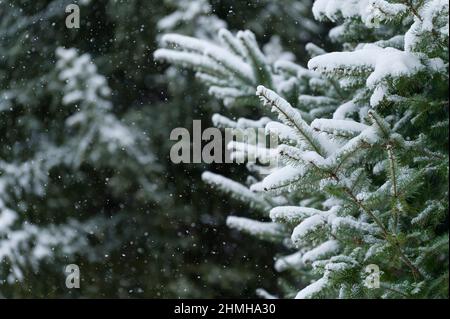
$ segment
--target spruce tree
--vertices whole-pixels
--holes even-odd
[[[329,53],[317,43],[308,43],[305,48],[311,58],[304,67],[282,58],[272,61],[262,52],[254,34],[248,30],[233,33],[225,29],[219,30],[217,43],[176,34],[166,34],[161,39],[162,49],[155,51],[154,58],[196,70],[197,79],[207,86],[209,94],[221,101],[227,109],[251,109],[259,104],[262,111],[245,113],[269,116],[271,120],[251,121],[244,119],[235,120],[218,114],[212,118],[218,127],[257,126],[278,137],[281,143],[276,149],[267,151],[278,163],[277,167],[264,167],[248,163],[250,186],[243,185],[208,171],[202,175],[205,182],[251,207],[256,217],[229,216],[226,222],[229,226],[262,239],[280,243],[284,254],[276,255],[275,270],[288,274],[280,297],[315,298],[448,298],[448,2],[440,0],[414,1],[355,1],[315,0],[312,10],[315,20],[337,24],[329,33]],[[260,296],[274,297],[261,289]],[[237,148],[234,156],[246,156]],[[381,281],[373,286],[376,275]],[[259,174],[270,170],[268,177]]]
[[[252,294],[256,286],[269,284],[272,270],[262,267],[261,276],[254,277],[249,252],[260,249],[263,243],[254,242],[245,249],[238,248],[242,236],[235,233],[230,241],[222,217],[230,205],[222,196],[209,194],[208,201],[203,200],[210,187],[201,183],[200,173],[204,166],[177,166],[166,160],[172,143],[168,140],[172,122],[187,127],[200,111],[193,109],[191,114],[174,106],[206,103],[211,106],[213,101],[187,73],[170,68],[161,76],[161,66],[153,62],[152,53],[161,32],[179,32],[206,39],[215,39],[219,28],[226,27],[228,19],[236,27],[256,26],[261,15],[267,21],[281,23],[286,10],[274,0],[264,1],[249,7],[240,5],[239,14],[250,13],[257,15],[245,22],[228,9],[230,1],[196,1],[34,0],[7,0],[0,3],[0,295],[7,297],[206,297],[241,296]],[[266,36],[271,57],[280,54],[280,42],[292,37],[300,41],[304,37],[292,27],[279,38],[269,39],[274,32],[267,22],[257,33]],[[64,284],[64,266],[72,263],[80,265],[82,289],[68,290]],[[67,29],[65,6],[72,3],[79,4],[81,14],[80,29]],[[265,266],[271,260],[271,254],[252,259]],[[297,6],[291,12],[305,12],[303,6]]]

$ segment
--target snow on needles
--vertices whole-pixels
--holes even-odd
[[[366,82],[369,87],[373,87],[383,80],[389,77],[395,78],[402,76],[412,76],[425,67],[418,57],[410,53],[393,48],[381,48],[372,44],[367,44],[360,50],[349,52],[335,52],[315,57],[308,62],[309,69],[316,70],[321,73],[329,75],[341,72],[344,76],[363,71],[370,72]]]

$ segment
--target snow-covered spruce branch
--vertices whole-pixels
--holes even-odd
[[[310,128],[299,116],[289,104],[275,93],[259,85],[256,94],[262,97],[264,102],[281,115],[281,120],[294,126],[315,150],[320,149],[317,145],[315,148],[313,142],[315,138],[313,132]],[[398,251],[400,257],[411,270],[415,276],[421,275],[419,270],[412,263],[404,253],[398,240],[395,235],[389,232],[387,228],[374,212],[367,208],[348,187],[344,182],[343,188],[353,202],[360,207],[362,211],[369,215],[370,218],[374,220],[377,225],[382,231],[385,239],[389,241]],[[388,135],[386,124],[375,112],[370,112],[381,135]],[[341,179],[336,172],[329,172],[325,170],[323,173],[328,174],[330,178],[334,179],[341,184]],[[397,197],[395,173],[390,172],[393,177],[394,197]],[[388,148],[389,158],[392,162],[392,147],[389,143]],[[299,236],[294,228],[293,238],[294,244],[297,240],[295,238]],[[321,149],[327,150],[325,143],[319,144],[321,140],[316,138],[318,145],[325,145]],[[332,156],[334,152],[339,154],[340,150],[334,150],[330,151],[328,147],[328,152]],[[322,219],[316,219],[320,214],[315,214],[315,222],[322,223]],[[348,144],[352,144],[352,140],[345,145],[340,149],[346,149]],[[366,130],[373,134],[374,130],[369,127]],[[359,136],[363,136],[366,131],[362,131]],[[339,162],[338,167],[342,165]],[[333,158],[332,162],[336,161]],[[355,126],[359,127],[357,123]],[[324,162],[329,159],[327,158]]]
[[[248,30],[238,32],[234,35],[226,29],[221,29],[218,34],[219,44],[209,41],[176,34],[166,34],[161,37],[161,44],[164,48],[158,49],[153,53],[156,60],[168,62],[193,69],[198,79],[209,87],[209,93],[224,102],[225,106],[254,106],[257,102],[254,95],[254,90],[257,85],[264,85],[291,96],[291,91],[298,91],[302,86],[304,92],[308,94],[307,88],[311,87],[313,79],[317,79],[319,75],[282,58],[270,64],[257,44],[254,34]],[[329,100],[321,106],[326,110],[334,109],[333,100]]]

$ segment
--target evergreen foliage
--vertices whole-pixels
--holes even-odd
[[[311,298],[444,298],[448,297],[448,59],[448,2],[440,0],[412,1],[392,1],[316,0],[312,8],[315,20],[337,24],[328,34],[332,52],[326,52],[319,43],[305,45],[311,57],[305,67],[283,57],[273,60],[261,50],[254,34],[248,30],[233,33],[221,28],[215,41],[166,33],[161,39],[161,48],[154,53],[154,59],[193,69],[199,81],[207,87],[210,95],[221,101],[227,110],[262,108],[259,114],[271,117],[271,121],[263,124],[268,133],[278,135],[282,143],[273,153],[279,163],[268,176],[257,176],[254,164],[251,168],[252,179],[248,189],[226,178],[210,173],[203,173],[203,179],[216,188],[246,203],[264,214],[257,220],[229,215],[227,222],[228,226],[263,239],[280,242],[291,255],[276,255],[276,271],[289,272],[289,283],[282,287],[284,297]],[[370,265],[376,265],[381,272],[379,289],[367,284],[374,276],[366,271]],[[215,115],[213,120],[220,128],[235,123],[223,116]],[[260,296],[273,296],[260,290]]]
[[[290,41],[299,43],[324,30],[311,23],[311,32],[298,33],[295,27],[289,28],[278,38],[272,26],[280,27],[286,21],[295,22],[297,12],[307,13],[311,22],[310,2],[305,5],[290,1],[289,8],[274,0],[267,0],[247,5],[233,1],[196,1],[36,0],[2,0],[0,7],[0,297],[224,297],[253,296],[256,286],[271,286],[272,270],[267,266],[272,260],[271,254],[252,256],[248,252],[260,249],[273,250],[264,243],[254,242],[240,248],[241,234],[227,234],[223,211],[229,209],[230,203],[201,182],[200,172],[206,168],[202,165],[188,166],[174,165],[167,159],[171,145],[168,136],[174,126],[188,127],[201,111],[207,118],[219,110],[219,104],[202,92],[190,74],[169,67],[161,76],[161,66],[153,62],[152,53],[162,32],[178,32],[208,40],[216,39],[218,29],[226,27],[254,29],[257,35],[266,37],[265,56],[293,56],[281,50],[280,43]],[[73,262],[81,267],[81,289],[66,289],[64,266]],[[67,29],[65,6],[73,3],[79,5],[81,14],[80,29]],[[260,265],[261,276],[252,276],[255,264]],[[188,111],[177,106],[191,104],[200,106]],[[200,110],[203,103],[211,106],[210,112]],[[242,15],[253,16],[242,20]]]

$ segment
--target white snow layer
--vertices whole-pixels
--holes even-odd
[[[324,74],[328,74],[340,71],[349,74],[356,70],[365,70],[371,73],[367,79],[366,83],[369,87],[373,87],[384,79],[391,77],[410,76],[423,69],[424,67],[419,58],[411,53],[392,48],[381,48],[372,44],[366,44],[363,49],[350,52],[335,52],[315,57],[308,62],[308,67],[313,70],[316,70]]]

